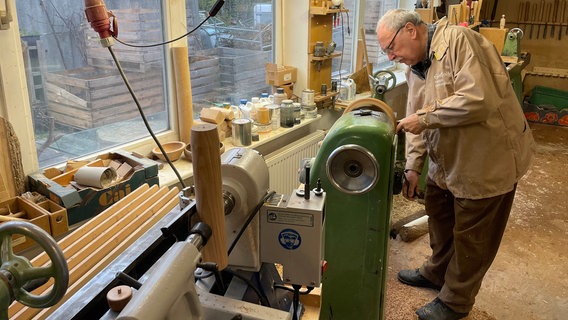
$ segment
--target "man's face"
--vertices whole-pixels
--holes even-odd
[[[377,35],[379,45],[381,50],[388,56],[389,60],[404,63],[408,65],[413,65],[421,61],[424,57],[424,53],[419,52],[419,43],[417,36],[417,30],[415,25],[409,22],[401,28],[397,30],[389,30],[381,24],[377,30],[378,34]]]

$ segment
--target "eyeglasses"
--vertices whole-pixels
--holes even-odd
[[[381,52],[385,55],[389,55],[392,51],[392,46],[394,41],[399,33],[404,27],[405,26],[401,26],[396,32],[386,48],[385,49],[381,49]]]

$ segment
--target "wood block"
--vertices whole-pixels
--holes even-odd
[[[234,113],[229,109],[227,109],[219,107],[211,107],[210,109],[216,110],[221,112],[224,114],[225,118],[225,120],[229,120],[229,121],[234,119],[235,117]]]
[[[503,29],[486,27],[487,28],[479,28],[479,33],[481,34],[490,41],[494,44],[499,54],[503,51],[504,44],[506,36],[508,32],[508,28]]]
[[[225,116],[222,111],[215,110],[211,108],[203,108],[200,113],[200,119],[206,122],[213,123],[218,125],[219,124],[225,120]]]

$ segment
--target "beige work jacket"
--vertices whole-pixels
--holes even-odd
[[[451,192],[457,198],[480,199],[499,195],[509,192],[528,169],[534,149],[533,137],[513,88],[506,68],[493,44],[477,32],[463,27],[448,25],[446,18],[439,21],[430,46],[432,62],[424,81],[408,70],[407,77],[409,91],[408,95],[407,114],[418,113],[420,121],[428,128],[419,136],[407,133],[407,168],[421,172],[427,153],[430,157],[428,175],[438,186]]]

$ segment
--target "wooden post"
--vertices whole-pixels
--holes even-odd
[[[211,261],[217,263],[219,270],[226,268],[228,264],[228,257],[225,232],[224,209],[222,194],[222,188],[221,167],[219,146],[220,142],[217,131],[217,127],[214,124],[206,123],[194,125],[191,130],[191,139],[192,159],[197,213],[200,220],[210,226],[212,230],[212,235],[203,250],[203,257],[204,261]]]
[[[175,81],[176,100],[178,115],[178,123],[180,135],[180,141],[186,143],[190,143],[190,131],[193,124],[193,115],[192,94],[189,63],[188,48],[186,47],[175,47],[171,48],[172,56]]]

